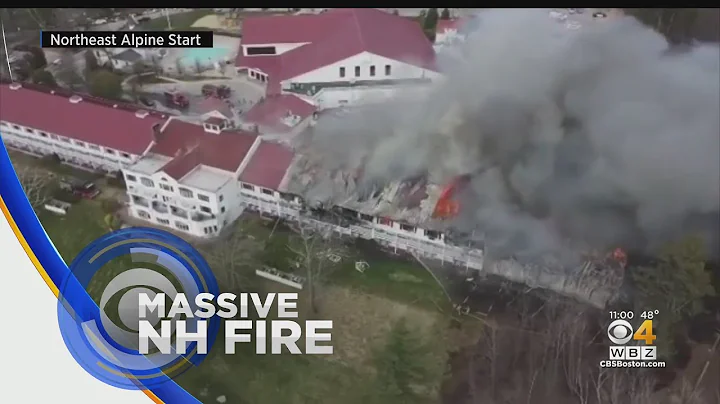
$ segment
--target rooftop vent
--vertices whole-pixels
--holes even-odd
[[[70,97],[69,100],[71,103],[76,104],[82,101],[82,97],[81,97],[77,95],[74,95]]]
[[[17,90],[21,88],[23,86],[19,83],[13,83],[9,85],[9,88],[12,90]]]
[[[147,117],[149,114],[149,112],[144,110],[139,110],[135,112],[135,116],[142,119],[143,118]]]

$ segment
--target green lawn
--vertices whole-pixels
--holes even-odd
[[[371,404],[380,402],[367,395],[378,390],[376,380],[366,361],[342,361],[336,356],[254,355],[254,344],[237,344],[238,352],[232,356],[224,355],[221,338],[216,348],[200,366],[189,370],[178,378],[178,383],[205,403],[215,403],[218,396],[225,395],[228,403],[264,404],[268,403],[349,404]],[[355,258],[348,257],[328,281],[372,295],[376,295],[433,310],[427,316],[437,316],[436,304],[442,304],[444,295],[431,276],[421,266],[407,262],[378,258],[368,260],[370,267],[363,274],[354,269]],[[81,201],[73,206],[65,217],[53,215],[47,212],[40,212],[39,217],[48,234],[63,258],[69,262],[88,244],[107,231],[103,219],[104,213],[99,201]],[[273,233],[273,223],[251,219],[245,229],[258,239],[266,239],[272,233],[266,254],[275,255],[275,263],[291,260],[286,244],[297,242],[296,235],[278,227]],[[111,262],[99,272],[91,282],[89,293],[97,300],[104,284],[129,265],[124,262]],[[438,340],[435,345],[440,355],[439,361],[444,361],[445,344]],[[345,304],[350,318],[355,309]],[[391,312],[393,308],[381,305]],[[359,256],[359,251],[350,254]]]
[[[211,9],[196,9],[196,10],[175,14],[170,16],[170,19],[172,30],[186,30],[195,29],[191,27],[195,22],[201,18],[214,13]],[[157,31],[167,30],[168,26],[167,17],[163,16],[139,24],[138,30]]]

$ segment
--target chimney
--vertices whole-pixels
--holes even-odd
[[[162,139],[161,124],[162,123],[155,123],[152,127],[152,132],[154,142],[158,142]]]
[[[82,101],[82,97],[81,97],[77,95],[74,95],[70,97],[69,100],[71,103],[76,104]]]
[[[21,88],[23,86],[19,83],[13,83],[9,85],[9,88],[12,90],[17,90]]]
[[[138,118],[142,119],[148,116],[149,114],[149,112],[144,110],[138,110],[135,112],[135,116]]]

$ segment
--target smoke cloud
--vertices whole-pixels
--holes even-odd
[[[652,250],[662,242],[687,232],[705,230],[709,245],[717,247],[717,213],[720,207],[720,52],[716,46],[703,45],[681,51],[671,51],[663,37],[629,17],[590,23],[575,31],[568,30],[541,10],[490,10],[479,14],[477,26],[454,56],[443,57],[440,61],[446,80],[423,99],[396,99],[320,122],[315,129],[311,148],[324,156],[325,169],[363,170],[360,189],[425,174],[435,183],[448,183],[454,176],[471,174],[470,186],[461,194],[461,214],[449,225],[486,241],[491,255],[533,259],[544,254],[574,255],[576,251],[622,246]],[[331,187],[321,182],[307,192],[310,197],[329,198]]]

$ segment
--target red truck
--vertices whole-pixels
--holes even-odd
[[[183,109],[187,108],[189,105],[189,99],[183,94],[179,92],[175,91],[166,91],[164,94],[166,102],[168,106]]]
[[[231,88],[226,85],[220,85],[218,86],[210,84],[202,85],[202,94],[206,97],[213,97],[221,99],[225,99],[229,98],[232,92]]]
[[[60,180],[59,186],[61,190],[65,191],[82,198],[87,199],[94,199],[100,192],[93,182],[87,181],[83,181],[78,179],[72,178],[64,178]]]

